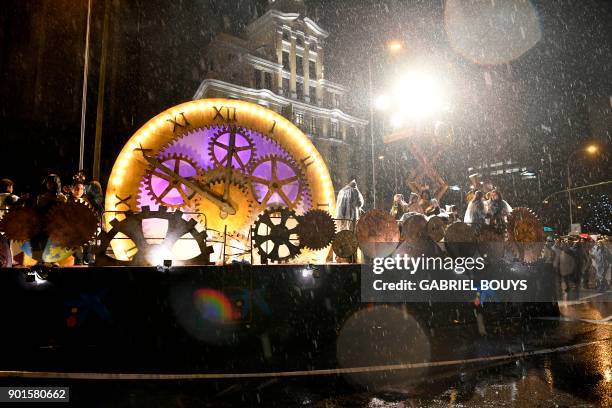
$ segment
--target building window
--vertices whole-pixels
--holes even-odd
[[[317,101],[316,92],[316,88],[315,86],[311,86],[309,91],[309,95],[311,103],[316,103]]]
[[[339,138],[339,127],[337,122],[331,122],[330,131],[330,136],[328,137],[336,139]]]
[[[304,114],[299,112],[294,112],[293,118],[294,124],[298,127],[303,130],[305,126],[305,123]]]
[[[303,66],[303,62],[302,57],[298,56],[296,58],[296,74],[300,76],[302,76],[304,75]]]
[[[310,121],[309,132],[312,135],[317,135],[318,133],[317,122],[315,117],[311,117]]]
[[[296,98],[299,100],[303,100],[304,96],[304,87],[302,83],[298,82],[296,84]]]
[[[284,95],[288,95],[289,93],[289,81],[287,78],[283,78],[282,81],[282,92]]]
[[[283,51],[282,54],[282,58],[283,70],[284,68],[287,72],[288,71],[290,70],[289,59],[289,53],[285,51]]]
[[[327,95],[327,107],[330,108],[335,108],[335,94],[331,92],[328,92]]]
[[[315,61],[311,61],[310,59],[309,64],[309,78],[314,80],[315,78],[316,80],[316,65]]]
[[[285,41],[289,42],[290,40],[290,35],[289,31],[285,30],[283,30],[282,35],[282,39]]]
[[[296,39],[296,45],[299,46],[303,46],[304,44],[304,40],[302,36],[297,36]]]
[[[261,80],[261,71],[257,69],[254,70],[255,80],[255,88],[257,89],[261,89],[262,85]]]
[[[264,85],[265,89],[272,90],[273,88],[272,77],[272,73],[268,72],[265,72],[264,75]]]

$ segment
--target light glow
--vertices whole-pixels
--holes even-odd
[[[399,80],[394,88],[394,101],[393,105],[398,107],[399,112],[404,116],[414,120],[418,120],[428,118],[433,114],[445,110],[446,106],[446,97],[439,82],[432,76],[424,72],[418,71],[411,71]]]
[[[387,46],[388,50],[392,53],[396,53],[402,50],[403,49],[403,45],[401,41],[397,40],[392,40],[388,42]]]
[[[391,117],[390,122],[391,122],[391,126],[395,129],[401,128],[404,124],[405,122],[403,117],[399,115],[394,115],[396,116]]]
[[[592,154],[593,154],[597,153],[599,149],[597,145],[588,145],[586,149],[587,153]]]
[[[377,110],[383,110],[387,109],[390,105],[390,98],[386,95],[381,95],[376,98],[375,102],[375,106]]]
[[[146,256],[147,262],[152,266],[159,266],[163,265],[164,260],[170,260],[174,259],[174,254],[167,247],[160,245],[152,245]]]

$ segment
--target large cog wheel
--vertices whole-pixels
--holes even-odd
[[[145,179],[145,188],[152,199],[158,204],[166,207],[175,209],[184,207],[190,205],[195,195],[193,191],[183,184],[179,180],[175,180],[171,177],[157,169],[149,169],[146,174]],[[189,157],[178,154],[163,155],[159,160],[162,164],[180,176],[185,178],[192,179],[202,172],[202,169]]]
[[[193,219],[185,220],[181,211],[169,212],[167,207],[161,206],[154,212],[147,206],[143,206],[140,213],[127,212],[124,219],[120,220],[116,218],[110,222],[111,228],[108,232],[102,231],[98,237],[100,243],[95,252],[95,264],[102,266],[115,266],[119,265],[130,266],[156,266],[157,262],[167,259],[161,259],[159,255],[171,256],[173,247],[184,235],[190,235],[200,249],[200,254],[194,258],[188,260],[176,261],[176,264],[187,265],[205,265],[210,264],[210,256],[212,249],[207,244],[207,231],[196,231],[197,221]],[[116,238],[118,234],[122,234],[134,243],[132,250],[138,250],[129,261],[123,261],[112,258],[106,254],[107,248],[111,245],[111,241]],[[167,231],[160,243],[150,244],[144,233],[143,222],[150,219],[162,219],[168,222]]]
[[[290,260],[298,256],[301,251],[302,247],[299,241],[298,230],[299,221],[294,211],[285,207],[267,209],[260,215],[253,227],[252,232],[252,240],[264,264],[267,261],[275,261],[282,262]]]
[[[538,217],[529,208],[523,207],[518,207],[513,209],[508,217],[507,228],[510,248],[516,257],[526,262],[535,262],[540,256],[545,241],[543,226]]]
[[[70,200],[65,203],[57,203],[50,209],[47,215],[47,230],[50,240],[55,244],[68,248],[78,247],[88,242],[94,237],[99,226],[99,220],[98,216],[90,206],[82,202]]]
[[[224,127],[211,138],[209,145],[209,151],[210,157],[216,167],[230,167],[238,169],[245,172],[256,156],[256,149],[253,141],[245,129],[232,126]]]
[[[42,230],[42,225],[43,217],[37,209],[28,206],[12,208],[6,213],[0,222],[0,231],[3,232],[8,239],[16,241],[26,241],[38,235]]]
[[[227,214],[222,212],[215,204],[203,197],[199,197],[195,199],[195,208],[198,213],[198,219],[208,229],[212,229],[217,231],[223,233],[226,228],[228,233],[232,233],[243,230],[252,224],[254,218],[253,207],[255,200],[251,190],[248,188],[246,178],[235,170],[229,169],[216,169],[205,173],[196,177],[196,180],[201,183],[215,195],[222,197],[226,191],[227,187],[228,199],[236,210],[236,214]]]
[[[305,177],[302,169],[296,162],[289,158],[275,155],[269,155],[261,158],[252,164],[249,172],[253,194],[260,208],[265,208],[271,205],[278,206],[283,206],[295,210],[301,201],[305,192]]]
[[[323,210],[317,209],[311,209],[302,216],[298,216],[299,222],[297,231],[301,245],[312,250],[319,250],[328,246],[333,241],[336,230],[335,222],[329,213]]]
[[[332,244],[332,248],[336,256],[343,258],[349,258],[356,255],[357,251],[359,247],[359,243],[356,236],[354,232],[349,230],[340,230],[335,236]]]

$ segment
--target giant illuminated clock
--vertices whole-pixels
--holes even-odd
[[[136,212],[145,207],[155,210],[159,205],[180,210],[198,221],[200,229],[237,236],[246,236],[253,222],[261,211],[273,206],[289,207],[299,214],[316,207],[333,213],[335,205],[333,186],[326,166],[320,154],[310,140],[287,119],[273,111],[255,104],[231,99],[204,99],[189,102],[170,108],[150,120],[129,139],[116,160],[108,184],[105,203],[107,225],[124,211]],[[129,240],[114,240],[112,247],[118,259],[129,259],[131,250]],[[160,237],[168,227],[161,221],[147,224],[145,233],[151,241]],[[193,256],[194,247],[186,244],[173,256],[186,259]]]

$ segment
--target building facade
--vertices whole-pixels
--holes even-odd
[[[271,1],[266,12],[248,25],[242,37],[221,33],[212,40],[204,52],[205,70],[204,78],[195,94],[194,99],[218,97],[233,98],[256,103],[280,113],[289,119],[310,137],[328,165],[336,190],[353,178],[357,179],[362,189],[367,193],[368,167],[363,164],[369,161],[366,138],[367,121],[351,115],[342,110],[347,89],[341,85],[325,78],[324,52],[325,40],[329,34],[312,20],[304,15],[305,8],[302,1],[277,1]]]

